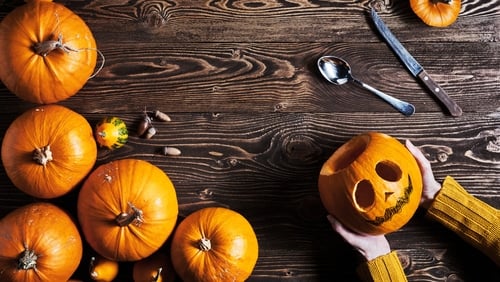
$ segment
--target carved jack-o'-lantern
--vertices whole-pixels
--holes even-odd
[[[398,230],[409,221],[418,207],[422,191],[422,177],[418,164],[410,152],[396,139],[385,134],[374,132],[370,132],[356,136],[341,146],[324,164],[321,170],[318,182],[320,196],[323,204],[327,211],[334,216],[347,227],[357,232],[369,234],[386,234]]]

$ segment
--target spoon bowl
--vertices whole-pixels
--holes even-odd
[[[319,70],[325,79],[332,83],[337,85],[341,85],[346,83],[352,78],[351,69],[350,65],[345,61],[337,57],[331,56],[323,56],[318,61],[318,66]]]
[[[317,63],[319,71],[326,80],[334,84],[339,85],[352,81],[375,94],[391,105],[403,114],[410,117],[415,111],[415,107],[411,104],[388,95],[355,78],[352,74],[351,68],[347,61],[335,56],[323,56],[318,59]]]

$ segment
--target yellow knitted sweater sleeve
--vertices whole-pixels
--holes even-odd
[[[388,254],[380,256],[372,260],[366,262],[360,265],[357,270],[358,275],[362,281],[372,281],[377,282],[381,281],[394,282],[402,282],[407,281],[407,279],[401,264],[395,251],[393,251]]]
[[[439,222],[454,232],[464,240],[487,255],[498,265],[500,265],[500,223],[499,210],[485,203],[471,195],[457,182],[449,175],[444,181],[441,189],[436,196],[433,202],[427,212],[427,216]]]

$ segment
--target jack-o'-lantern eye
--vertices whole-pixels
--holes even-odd
[[[354,196],[354,203],[356,207],[359,211],[367,211],[371,209],[375,203],[375,192],[373,187],[370,181],[368,180],[361,180],[355,187],[353,192]]]
[[[400,180],[402,176],[402,172],[400,167],[396,164],[395,163],[388,160],[385,160],[378,162],[375,167],[375,170],[378,176],[387,181],[394,182],[398,181]]]

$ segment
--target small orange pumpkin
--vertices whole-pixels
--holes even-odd
[[[79,114],[63,106],[53,104],[36,107],[25,112],[12,122],[5,134],[1,150],[1,156],[4,167],[8,176],[16,187],[28,194],[35,197],[48,199],[62,196],[76,187],[92,169],[97,157],[97,146],[93,136],[92,128],[85,118]]]
[[[459,15],[461,7],[461,0],[410,0],[410,4],[411,8],[416,15],[425,23],[430,26],[437,27],[445,27],[450,25],[455,22]]]
[[[90,262],[89,273],[90,279],[101,282],[109,282],[116,278],[119,270],[119,265],[117,261],[107,259],[101,256],[92,257]]]
[[[418,164],[410,152],[398,140],[383,133],[370,132],[356,136],[341,146],[324,164],[320,172],[318,183],[320,196],[323,204],[327,211],[352,230],[368,234],[386,234],[397,230],[407,223],[413,215],[418,207],[422,191],[422,178]]]
[[[207,282],[214,281],[245,281],[251,274],[256,264],[258,257],[258,242],[252,226],[241,214],[226,208],[218,207],[208,207],[194,212],[181,221],[173,236],[171,250],[171,257],[174,268],[183,281],[203,281]]]
[[[82,241],[76,225],[67,213],[51,203],[34,203],[19,208],[13,211],[0,220],[0,281],[7,282],[13,281],[17,282],[48,281],[67,281],[76,270],[79,265],[82,255]]]
[[[80,90],[92,74],[96,65],[97,55],[95,39],[85,22],[77,15],[61,4],[41,0],[33,1],[16,8],[6,16],[0,24],[0,78],[7,88],[22,99],[33,103],[44,104],[55,103],[73,96]]]
[[[85,238],[92,248],[103,257],[118,261],[136,261],[147,257],[159,249],[171,234],[177,221],[178,207],[176,192],[170,179],[161,169],[146,161],[133,159],[122,159],[101,165],[92,172],[85,181],[79,193],[77,207],[79,221]]]
[[[156,252],[150,256],[144,259],[138,261],[134,263],[133,270],[133,278],[134,282],[174,282],[176,277],[170,258],[167,254],[160,250]]]

